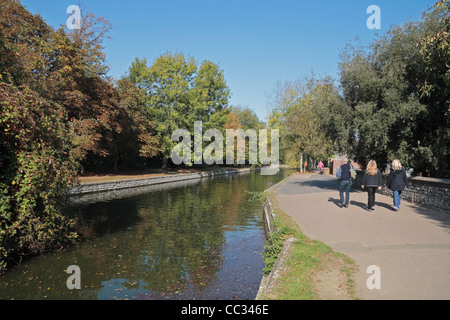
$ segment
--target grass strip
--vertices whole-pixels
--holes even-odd
[[[269,237],[263,251],[263,257],[265,261],[265,267],[263,271],[266,276],[270,273],[283,247],[284,242],[289,238],[294,238],[295,240],[291,245],[286,259],[276,281],[271,286],[269,293],[262,296],[262,299],[289,300],[315,300],[320,298],[320,292],[317,291],[315,276],[325,263],[325,261],[333,261],[333,267],[339,268],[339,271],[345,274],[346,281],[345,286],[346,294],[355,300],[355,293],[353,279],[353,275],[356,270],[356,266],[352,260],[346,256],[340,253],[334,252],[331,247],[319,241],[310,239],[302,233],[298,225],[291,218],[278,208],[274,195],[268,194],[274,208],[275,219],[273,223],[275,230]]]

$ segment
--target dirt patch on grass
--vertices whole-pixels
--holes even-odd
[[[355,300],[355,295],[353,281],[353,275],[356,267],[352,263],[345,260],[345,259],[338,255],[331,253],[324,256],[322,260],[321,268],[317,271],[313,277],[313,280],[318,300]]]

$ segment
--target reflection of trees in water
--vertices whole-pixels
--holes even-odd
[[[246,177],[233,176],[220,179],[205,179],[201,182],[180,188],[140,195],[132,198],[92,204],[84,208],[83,213],[76,216],[78,224],[85,233],[85,236],[110,235],[107,241],[103,241],[105,237],[99,239],[99,243],[94,247],[80,246],[80,254],[86,258],[91,257],[93,264],[101,264],[105,277],[114,277],[120,272],[122,277],[141,280],[141,284],[145,283],[145,289],[160,292],[167,292],[186,289],[190,287],[199,290],[214,280],[223,262],[222,250],[225,240],[223,224],[233,224],[239,213],[238,207],[245,199]]]
[[[86,240],[77,247],[43,257],[21,268],[22,276],[18,273],[15,288],[16,292],[10,291],[9,297],[28,299],[37,299],[45,296],[56,299],[64,297],[70,298],[95,299],[106,292],[111,297],[109,285],[116,282],[125,289],[137,289],[135,298],[164,298],[177,291],[184,292],[184,296],[191,297],[214,282],[224,262],[223,254],[226,238],[226,232],[234,226],[245,226],[259,213],[260,207],[257,202],[248,201],[247,191],[263,191],[272,177],[252,174],[248,176],[237,175],[219,178],[205,179],[196,183],[191,183],[175,189],[165,189],[132,197],[78,206],[71,213],[83,231]],[[66,283],[68,275],[63,271],[72,263],[81,267],[82,290],[67,290]],[[3,293],[12,289],[5,285],[5,281],[0,281],[0,297],[7,298]]]

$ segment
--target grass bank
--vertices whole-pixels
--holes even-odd
[[[287,253],[281,258],[282,262],[277,264],[276,276],[270,282],[268,288],[261,293],[258,299],[290,300],[343,300],[356,299],[353,276],[357,268],[352,260],[343,254],[335,252],[327,245],[319,241],[310,239],[302,233],[298,225],[278,207],[274,196],[269,192],[265,194],[270,198],[275,215],[274,225],[276,230],[270,236],[266,244],[263,254],[266,264],[264,271],[266,277],[270,273],[275,262],[278,258],[284,242],[291,237],[295,240],[290,243]]]

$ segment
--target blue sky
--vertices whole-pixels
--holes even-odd
[[[146,57],[151,63],[164,52],[182,53],[199,61],[210,60],[219,65],[232,92],[231,104],[247,106],[254,110],[261,120],[265,120],[269,112],[267,95],[271,93],[278,81],[294,80],[311,74],[337,76],[339,53],[348,42],[358,37],[361,44],[368,45],[379,34],[383,34],[391,25],[402,24],[410,19],[417,20],[423,11],[434,4],[437,0],[344,0],[340,1],[322,0],[311,1],[297,0],[206,0],[171,0],[149,1],[131,0],[125,1],[109,0],[22,0],[22,4],[33,13],[40,13],[47,23],[56,28],[65,23],[68,17],[66,10],[69,5],[80,4],[99,16],[104,16],[114,25],[109,35],[113,38],[105,41],[107,62],[111,69],[109,75],[119,79],[128,69],[135,57]],[[372,15],[365,12],[370,5],[378,5],[381,11],[381,30],[369,30],[365,22]]]

